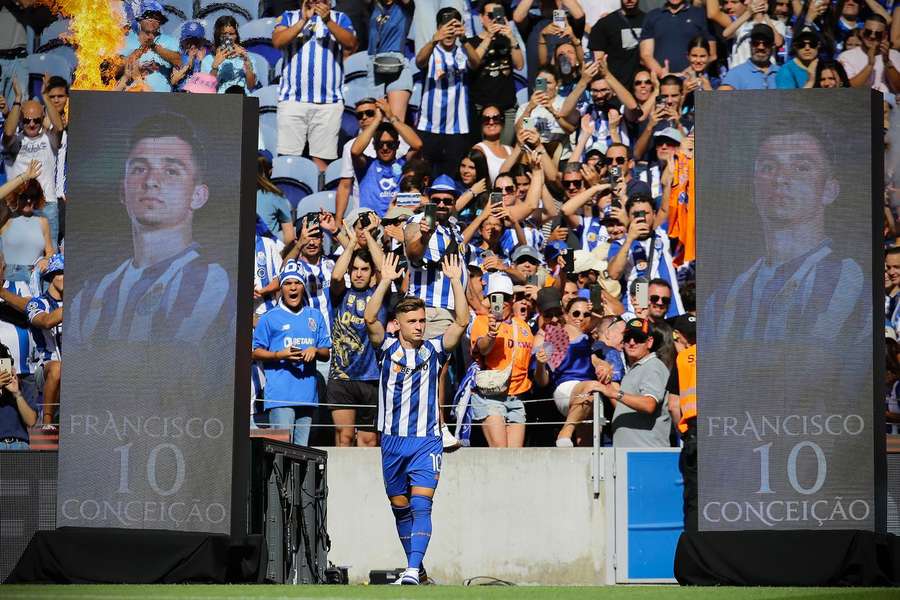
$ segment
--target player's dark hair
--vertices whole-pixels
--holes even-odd
[[[142,120],[132,129],[128,144],[129,152],[142,140],[150,138],[175,137],[182,140],[191,147],[192,155],[196,168],[198,181],[206,181],[207,166],[205,158],[206,154],[204,145],[198,136],[191,120],[181,114],[169,112],[162,112],[149,115]]]
[[[836,152],[837,146],[832,140],[831,133],[829,129],[833,124],[827,122],[814,112],[800,108],[794,108],[785,110],[772,116],[766,124],[765,133],[760,138],[760,147],[765,138],[799,134],[806,134],[818,141],[822,153],[828,163],[827,168],[837,164]]]
[[[626,159],[629,160],[633,157],[630,149],[628,145],[616,142],[611,144],[607,147],[606,154],[608,154],[609,150],[613,148],[621,148],[625,149],[626,155]]]
[[[900,246],[894,246],[886,248],[885,252],[885,256],[891,255],[900,254]]]
[[[439,10],[436,14],[436,23],[440,26],[444,21],[444,15],[450,15],[450,20],[457,20],[462,22],[462,16],[458,10],[452,7],[444,7]]]
[[[574,305],[579,302],[588,302],[588,299],[578,296],[572,298],[566,303],[565,308],[565,312],[568,313]]]
[[[382,134],[387,133],[395,141],[399,141],[399,134],[396,128],[391,123],[385,122],[381,122],[377,127],[373,137],[375,141],[376,145],[381,139]]]
[[[424,302],[421,298],[411,297],[405,297],[397,303],[394,309],[394,313],[398,316],[402,314],[419,310],[424,310],[425,306]]]

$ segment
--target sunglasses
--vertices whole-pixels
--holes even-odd
[[[375,144],[377,148],[381,148],[396,149],[400,146],[398,141],[384,140],[380,140]]]
[[[563,180],[563,185],[567,188],[571,187],[580,188],[583,186],[583,179],[571,179],[569,180]]]
[[[576,319],[584,316],[586,317],[590,315],[587,311],[573,310],[573,311],[569,313],[571,317]]]
[[[505,194],[510,194],[515,192],[516,190],[515,186],[509,186],[499,187],[499,186],[494,188],[495,193],[496,192],[501,192]]]
[[[606,163],[611,164],[624,165],[627,161],[626,157],[619,156],[617,157],[606,158]]]
[[[455,198],[451,196],[432,196],[429,201],[433,204],[442,204],[446,206],[451,206],[455,204]]]
[[[485,124],[492,123],[500,123],[503,121],[503,117],[499,114],[494,115],[483,115],[483,121]]]
[[[801,49],[813,48],[814,49],[819,47],[819,43],[809,39],[797,42],[797,47]]]
[[[41,118],[26,118],[24,116],[22,120],[24,124],[39,124],[41,123],[43,119]]]
[[[751,39],[750,43],[751,47],[763,47],[768,48],[772,46],[771,42],[766,39]]]
[[[371,118],[375,116],[375,110],[371,109],[367,110],[364,110],[356,112],[356,118],[361,119],[365,117],[367,118]]]
[[[520,301],[529,299],[528,293],[520,292],[514,294],[514,301]]]
[[[863,37],[871,39],[880,39],[884,36],[884,31],[875,31],[867,28],[862,31]]]
[[[653,304],[659,304],[667,306],[671,303],[671,297],[669,296],[649,295],[649,301]]]
[[[636,80],[634,81],[634,85],[652,85],[652,81],[651,79],[647,79],[645,80]]]
[[[639,344],[647,342],[648,337],[633,333],[628,333],[623,336],[623,342],[628,343],[634,343]]]
[[[392,226],[401,224],[399,219],[393,219],[389,220],[384,218],[381,222],[383,226]]]

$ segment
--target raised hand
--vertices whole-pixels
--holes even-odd
[[[32,160],[26,169],[23,174],[26,180],[35,179],[40,176],[42,168],[41,162],[37,160]]]
[[[455,279],[461,281],[462,275],[462,269],[460,265],[459,255],[455,253],[453,254],[447,253],[444,257],[442,263],[442,271],[445,276],[451,280]]]
[[[392,281],[402,277],[405,269],[398,268],[399,262],[399,256],[392,252],[387,252],[384,257],[381,270],[381,275],[384,280]]]

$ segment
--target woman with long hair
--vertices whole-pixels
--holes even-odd
[[[201,67],[202,72],[209,73],[217,77],[217,93],[224,93],[236,86],[242,89],[246,93],[256,88],[257,79],[247,50],[241,46],[237,23],[234,17],[227,15],[222,15],[216,21],[214,27],[214,36],[213,41],[215,49],[215,55],[207,54],[203,60]]]
[[[279,237],[287,246],[295,239],[296,235],[291,213],[291,204],[276,185],[271,181],[272,165],[270,155],[266,152],[268,156],[260,154],[257,159],[258,170],[257,175],[257,199],[256,210],[258,215],[273,234]]]
[[[487,159],[481,150],[473,148],[464,156],[459,165],[457,181],[464,191],[457,199],[456,206],[457,215],[461,221],[472,222],[476,216],[485,206],[492,180],[489,174]]]
[[[0,198],[5,200],[0,211],[0,241],[6,262],[5,280],[28,282],[38,261],[49,258],[55,251],[51,238],[49,221],[45,217],[35,215],[35,211],[39,210],[44,206],[45,200],[42,188],[37,180],[41,170],[41,164],[36,160],[31,162],[26,171],[0,186]]]
[[[483,108],[480,113],[482,140],[474,146],[472,150],[479,149],[485,157],[490,178],[488,186],[492,185],[494,180],[501,171],[501,167],[512,152],[512,147],[501,143],[501,134],[503,127],[504,112],[494,105],[488,105]]]
[[[839,61],[826,61],[820,60],[816,68],[813,87],[830,89],[833,88],[850,87],[849,79],[843,66]]]

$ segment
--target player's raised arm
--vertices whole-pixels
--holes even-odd
[[[364,313],[364,317],[370,342],[374,345],[379,345],[383,342],[385,335],[384,326],[378,318],[379,311],[394,279],[402,276],[402,269],[398,269],[399,257],[393,253],[387,253],[382,264],[379,282],[372,296],[367,303]]]
[[[450,351],[458,344],[468,324],[469,318],[469,311],[462,282],[462,270],[458,254],[446,254],[443,260],[442,267],[443,274],[450,280],[454,297],[455,317],[454,323],[450,325],[443,335],[442,342],[445,351]]]

